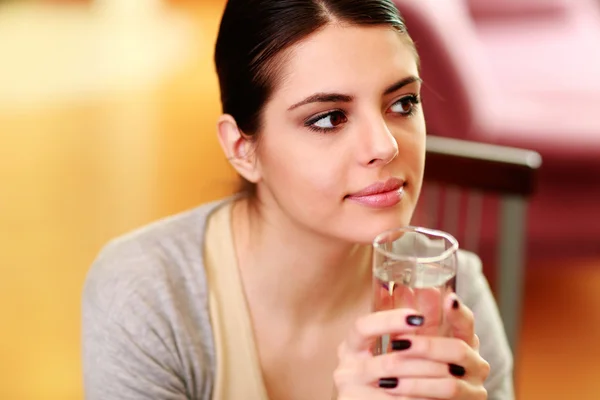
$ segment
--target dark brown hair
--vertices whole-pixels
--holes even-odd
[[[276,87],[279,69],[282,63],[278,57],[282,52],[328,24],[336,21],[356,25],[387,25],[408,36],[404,22],[392,0],[228,0],[221,22],[215,49],[215,61],[220,87],[223,113],[230,114],[236,121],[239,128],[248,139],[256,140],[262,126],[262,110]],[[244,180],[242,190],[253,193],[254,185]]]

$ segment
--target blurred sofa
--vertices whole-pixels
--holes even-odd
[[[421,56],[424,105],[428,131],[436,135],[537,150],[544,160],[539,176],[537,192],[530,204],[528,216],[527,249],[530,259],[554,259],[558,257],[592,257],[600,254],[600,123],[600,2],[593,0],[429,0],[396,0]],[[484,228],[482,234],[482,248],[491,247],[496,230],[493,201],[488,201],[484,207]]]

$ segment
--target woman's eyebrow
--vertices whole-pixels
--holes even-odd
[[[348,103],[353,101],[354,97],[349,95],[342,94],[336,93],[316,93],[297,103],[291,106],[287,111],[290,111],[304,105],[317,102],[322,103],[330,103],[341,102]]]
[[[422,79],[416,76],[412,75],[402,79],[390,86],[386,89],[385,90],[383,94],[388,95],[412,83],[417,82],[422,82]]]
[[[329,93],[323,92],[314,94],[295,104],[289,107],[288,111],[291,111],[301,106],[313,103],[349,103],[354,100],[354,96],[338,93]],[[418,76],[409,76],[402,79],[385,89],[384,95],[390,94],[400,89],[405,86],[415,82],[423,82]]]

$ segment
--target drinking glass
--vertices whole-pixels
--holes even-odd
[[[446,296],[456,290],[457,259],[458,243],[453,236],[445,232],[426,228],[409,226],[386,231],[377,236],[373,242],[373,311],[379,311],[400,308],[412,308],[424,317],[424,324],[416,329],[416,333],[437,336],[450,336],[449,327],[444,318],[443,304]],[[377,339],[373,353],[377,355],[389,352],[391,339],[388,335]]]

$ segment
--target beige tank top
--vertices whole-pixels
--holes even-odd
[[[238,268],[231,227],[231,212],[233,202],[227,202],[210,216],[207,226],[205,244],[205,263],[209,292],[209,311],[213,329],[216,361],[216,373],[213,396],[213,400],[238,400],[242,399],[269,400],[263,379],[248,308]]]

